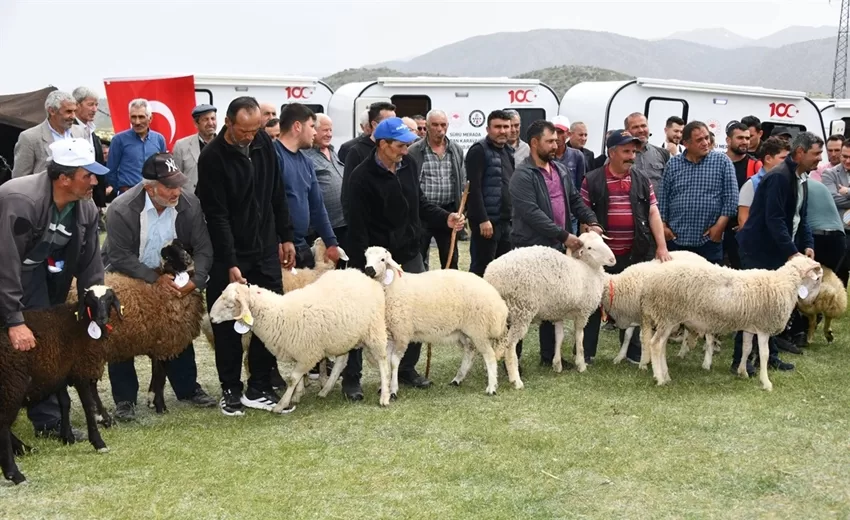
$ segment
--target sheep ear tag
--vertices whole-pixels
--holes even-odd
[[[250,331],[251,327],[241,320],[241,319],[234,322],[234,329],[238,334],[243,335]]]
[[[187,285],[189,281],[189,277],[188,273],[184,272],[180,272],[175,276],[174,281],[175,285],[179,288],[183,288]]]
[[[393,282],[395,274],[395,272],[391,269],[387,269],[385,273],[385,277],[383,281],[384,286],[385,285],[389,285]]]
[[[87,329],[88,334],[91,338],[96,340],[101,338],[102,333],[100,327],[93,320],[89,325]]]
[[[800,299],[804,299],[808,296],[809,292],[807,287],[805,285],[801,285],[798,290],[798,295]]]

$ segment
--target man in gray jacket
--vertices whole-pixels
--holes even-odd
[[[414,158],[414,164],[421,165],[418,174],[421,191],[427,200],[451,213],[457,212],[461,200],[465,175],[463,152],[460,146],[446,137],[448,122],[445,112],[438,110],[431,110],[426,116],[426,138],[417,141],[408,148],[408,155]],[[435,228],[425,225],[422,231],[421,239],[423,260],[425,265],[425,271],[429,269],[428,263],[430,243],[433,237],[436,241],[440,257],[440,269],[446,265],[451,240],[452,230],[444,226]],[[450,267],[457,270],[458,256],[456,252],[452,257]]]
[[[92,142],[82,137],[55,141],[48,147],[51,158],[46,164],[47,171],[9,180],[0,189],[0,266],[0,309],[12,348],[22,351],[38,348],[33,332],[26,325],[22,311],[46,308],[66,301],[73,277],[77,279],[78,297],[82,300],[85,288],[103,284],[103,272],[98,237],[98,211],[91,199],[98,175],[104,175],[108,170],[96,162]],[[28,406],[28,416],[38,435],[58,438],[60,414],[56,395]],[[73,430],[76,440],[85,439],[81,432]]]
[[[212,261],[213,250],[200,203],[196,196],[182,189],[188,182],[188,177],[179,170],[171,154],[158,152],[147,159],[142,168],[143,181],[120,196],[108,207],[106,217],[107,236],[103,249],[105,269],[148,282],[161,284],[173,291],[176,296],[183,297],[195,291],[204,289]],[[181,354],[167,364],[167,376],[178,399],[202,407],[215,407],[216,400],[204,392],[197,382],[197,371],[193,347],[190,343]],[[119,420],[133,420],[139,386],[133,359],[124,362],[110,363],[108,369],[113,397],[116,404],[115,418]],[[177,280],[171,275],[160,275],[154,269],[160,265],[160,250],[173,239],[178,240],[193,257],[195,272],[192,280]]]
[[[558,141],[555,124],[541,120],[531,124],[528,130],[530,153],[528,158],[516,168],[510,182],[510,192],[512,203],[512,226],[511,240],[513,247],[543,246],[552,247],[562,251],[579,249],[581,241],[568,230],[571,215],[575,216],[579,223],[587,225],[599,234],[603,232],[593,211],[584,204],[570,174],[562,163],[556,160]],[[551,365],[554,357],[555,337],[554,323],[543,321],[539,327],[541,365]],[[520,342],[517,346],[517,355],[521,354],[522,347]]]

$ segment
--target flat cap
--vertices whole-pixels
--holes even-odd
[[[192,111],[192,117],[197,118],[206,113],[211,111],[214,112],[218,112],[215,106],[208,104],[202,104],[195,107]]]

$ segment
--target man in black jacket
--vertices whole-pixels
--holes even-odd
[[[575,216],[579,223],[588,225],[599,234],[603,233],[594,214],[582,201],[577,191],[571,174],[561,162],[556,160],[558,146],[558,138],[555,125],[547,121],[539,120],[531,124],[527,132],[530,149],[529,157],[518,166],[510,181],[510,194],[512,202],[512,226],[511,241],[514,247],[543,246],[555,248],[562,251],[579,249],[581,241],[568,230],[571,215]],[[541,365],[552,365],[555,346],[555,325],[545,321],[540,324],[540,347]],[[517,346],[517,354],[521,356],[522,346],[521,341]]]
[[[388,118],[396,116],[395,111],[395,105],[385,102],[377,102],[370,105],[369,110],[369,124],[372,132],[359,136],[350,146],[345,153],[343,179],[341,191],[341,198],[343,210],[343,215],[348,219],[347,192],[349,184],[350,174],[368,157],[372,154],[376,146],[376,142],[373,135],[375,129],[379,123]]]
[[[251,283],[279,293],[283,293],[281,267],[291,269],[294,265],[295,254],[293,232],[281,170],[271,139],[260,127],[261,113],[257,100],[247,96],[234,99],[227,108],[224,128],[201,152],[198,163],[199,179],[196,191],[206,219],[213,250],[213,262],[207,287],[207,304],[210,309],[229,283]],[[216,346],[216,364],[223,393],[220,405],[222,412],[229,416],[244,415],[244,406],[271,411],[280,398],[273,390],[269,378],[276,359],[254,334],[247,354],[251,374],[243,396],[241,376],[243,352],[240,333],[234,330],[235,321],[212,325]]]
[[[98,109],[99,101],[97,93],[87,87],[77,87],[72,94],[77,104],[76,115],[74,124],[83,128],[87,136],[91,141],[94,149],[96,162],[104,166],[106,165],[101,141],[95,132],[94,120]],[[114,200],[114,195],[108,187],[105,176],[98,176],[98,184],[94,189],[92,199],[102,214],[107,202]]]
[[[409,144],[419,138],[399,118],[393,117],[380,122],[373,133],[377,146],[370,156],[351,173],[350,180],[348,227],[349,267],[365,270],[365,250],[372,245],[386,248],[406,273],[424,273],[420,239],[422,228],[421,216],[432,227],[442,225],[459,230],[463,228],[465,222],[462,215],[448,211],[427,201],[420,188],[419,177],[420,165],[407,153]],[[363,399],[360,381],[363,353],[358,349],[349,353],[349,359],[343,374],[342,389],[345,396],[354,401]],[[401,360],[399,368],[399,381],[418,388],[426,388],[432,383],[417,373],[415,366],[419,359],[421,344],[412,342]]]

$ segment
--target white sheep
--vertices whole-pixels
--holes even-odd
[[[494,286],[509,308],[509,328],[506,346],[505,362],[510,382],[519,390],[524,386],[519,376],[516,344],[525,336],[532,322],[551,321],[555,326],[555,354],[553,360],[553,369],[557,372],[562,372],[561,345],[564,337],[563,320],[570,319],[574,324],[576,347],[576,366],[580,373],[586,370],[583,347],[583,330],[590,316],[599,306],[603,289],[604,272],[602,266],[613,266],[617,262],[614,255],[601,236],[591,231],[579,236],[583,246],[571,256],[552,248],[541,246],[524,247],[513,250],[490,263],[484,274],[484,279]]]
[[[410,342],[441,344],[456,344],[460,342],[464,347],[464,357],[459,370],[451,384],[460,385],[470,369],[477,351],[482,354],[488,374],[486,393],[491,396],[497,392],[497,359],[494,347],[506,334],[508,309],[498,292],[486,281],[474,274],[451,269],[430,271],[418,274],[404,273],[388,251],[381,247],[369,247],[365,253],[365,274],[383,282],[386,299],[386,322],[392,346],[392,367],[391,398],[397,394],[399,363]]]
[[[666,341],[675,328],[682,324],[695,332],[721,334],[744,330],[742,357],[738,369],[738,374],[747,377],[746,362],[751,351],[753,335],[757,335],[759,343],[760,380],[765,391],[773,388],[767,374],[768,338],[783,330],[799,297],[814,299],[819,291],[823,271],[819,263],[801,255],[791,259],[775,271],[762,269],[740,270],[714,265],[689,262],[666,262],[646,274],[640,300],[642,312],[641,326],[649,330],[654,324],[656,329],[649,342],[654,376],[659,386],[670,381],[666,360]]]
[[[802,300],[797,303],[800,311],[808,320],[807,342],[811,343],[818,325],[817,315],[822,313],[824,317],[824,335],[828,343],[834,342],[834,336],[831,325],[834,318],[839,318],[846,312],[847,304],[847,290],[842,282],[830,268],[824,268],[823,280],[817,296],[813,299]]]
[[[635,327],[639,326],[641,318],[640,299],[641,288],[647,272],[662,264],[657,260],[652,260],[631,265],[620,273],[608,276],[603,288],[602,301],[602,306],[605,312],[615,320],[615,326],[625,330],[624,337],[620,350],[613,360],[614,364],[620,363],[626,356],[628,347],[634,332]],[[682,261],[704,263],[709,262],[694,252],[685,251],[670,252],[673,261]],[[642,333],[642,347],[639,367],[646,370],[649,359],[649,351],[646,342],[649,336]],[[712,335],[707,335],[705,358],[703,366],[706,370],[710,369],[714,342]],[[678,356],[683,357],[689,351],[687,338],[690,332],[685,328],[683,333],[682,346]]]
[[[230,283],[213,305],[209,314],[213,323],[235,320],[234,326],[246,326],[263,341],[267,349],[281,361],[294,359],[295,363],[286,393],[272,410],[279,414],[290,407],[290,402],[298,402],[303,392],[303,378],[317,363],[326,357],[335,357],[336,361],[331,377],[319,393],[322,398],[327,395],[346,364],[348,352],[362,344],[364,353],[370,361],[378,366],[381,379],[380,405],[389,405],[389,370],[387,360],[387,339],[384,290],[379,285],[356,269],[345,269],[328,272],[310,285],[283,295],[252,285]]]

